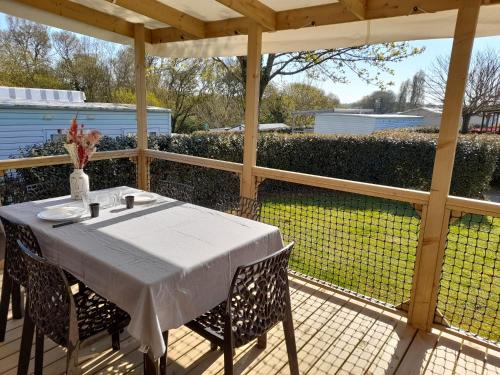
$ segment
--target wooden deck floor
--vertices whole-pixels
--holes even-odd
[[[445,333],[422,334],[407,326],[404,318],[397,314],[344,296],[326,288],[322,288],[291,277],[292,301],[299,361],[301,374],[440,374],[500,374],[500,353]],[[208,343],[195,334],[184,328],[171,331],[168,356],[168,374],[223,374],[223,357],[221,351],[211,352]],[[110,349],[110,337],[105,337],[82,348],[80,352],[81,367],[84,374],[142,374],[142,355],[138,350],[138,343],[127,334],[123,334],[120,351],[114,352]],[[236,350],[235,373],[270,375],[289,373],[283,334],[280,326],[269,332],[267,349],[259,350],[252,344]],[[16,369],[22,324],[22,320],[9,320],[6,341],[0,344],[0,374],[16,374]],[[65,351],[48,340],[45,345],[44,374],[63,374],[65,370]]]

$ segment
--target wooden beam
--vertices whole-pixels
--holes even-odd
[[[134,24],[117,17],[82,5],[68,0],[15,0],[16,2],[59,16],[86,24],[121,35],[134,38]],[[151,41],[150,31],[146,29],[146,41]]]
[[[205,34],[205,23],[201,20],[167,5],[157,0],[106,0],[108,2],[143,15],[155,20],[169,25],[185,33],[192,38],[204,38]]]
[[[340,3],[353,14],[361,20],[364,20],[366,17],[366,0],[340,0]]]
[[[346,23],[359,21],[359,17],[353,13],[354,5],[347,7],[346,3],[355,4],[355,0],[343,0],[344,3],[333,3],[276,12],[276,31]],[[431,13],[458,9],[461,0],[371,0],[366,2],[364,20],[371,20],[394,17],[409,16],[426,12]],[[211,38],[236,35],[248,34],[249,17],[239,17],[218,21],[206,22],[205,31],[205,38]],[[172,42],[191,39],[185,35],[181,38],[169,28],[160,28],[152,31],[152,43],[159,43]],[[500,0],[491,0],[488,5],[499,4]],[[358,4],[364,2],[357,0]]]
[[[148,158],[152,158],[160,160],[165,160],[180,163],[204,167],[207,168],[222,170],[239,174],[241,174],[243,168],[241,163],[230,162],[226,161],[195,156],[175,153],[148,149],[146,151],[146,155]]]
[[[428,192],[400,188],[341,179],[288,171],[256,166],[253,169],[253,174],[255,177],[272,179],[327,189],[347,192],[399,201],[425,205],[428,203],[429,196]]]
[[[268,6],[257,0],[216,0],[220,3],[233,10],[237,12],[260,25],[265,29],[273,32],[276,28],[276,12]]]
[[[449,220],[450,209],[445,208],[450,188],[465,88],[481,2],[481,0],[461,0],[455,28],[455,32],[446,88],[445,98],[435,159],[426,222],[421,224],[421,230],[425,232],[417,250],[417,254],[409,315],[409,323],[418,328],[428,331],[432,326],[436,304]]]
[[[72,162],[68,155],[55,155],[53,156],[46,156],[23,158],[0,160],[0,171],[5,171],[13,169],[18,169],[44,166],[68,164]],[[104,151],[97,152],[93,154],[91,161],[127,158],[132,158],[138,155],[138,149],[130,149],[128,150]]]
[[[256,180],[252,168],[256,166],[257,152],[258,125],[259,121],[259,95],[261,64],[262,38],[262,28],[259,24],[253,23],[249,28],[247,47],[247,67],[245,101],[245,120],[244,139],[243,162],[243,170],[241,178],[241,196],[249,198],[255,198],[256,194]]]
[[[144,24],[135,24],[135,36],[134,40],[135,60],[135,79],[136,85],[135,89],[136,97],[137,136],[138,160],[137,164],[138,178],[138,187],[143,190],[148,190],[148,171],[149,167],[145,153],[148,145],[147,114],[146,89],[145,66],[145,53]]]

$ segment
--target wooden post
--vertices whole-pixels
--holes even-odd
[[[134,29],[135,69],[136,91],[136,105],[137,127],[137,141],[138,155],[137,160],[138,182],[138,187],[143,190],[149,190],[148,171],[149,166],[145,154],[147,147],[148,138],[147,121],[146,85],[145,70],[145,29],[143,24],[135,24]]]
[[[261,59],[262,35],[262,27],[255,23],[250,23],[248,32],[247,53],[246,89],[245,106],[245,123],[244,138],[243,169],[241,179],[241,187],[240,192],[241,196],[249,198],[255,198],[256,192],[256,184],[255,177],[252,173],[252,168],[256,165],[259,109],[259,95],[260,81]]]
[[[418,247],[409,313],[409,323],[415,327],[424,330],[429,331],[433,322],[436,304],[447,232],[449,220],[449,212],[445,206],[450,187],[456,148],[464,94],[481,0],[462,0],[457,16],[454,39],[448,75],[443,112],[433,172],[429,202],[426,218],[421,227],[424,232]]]

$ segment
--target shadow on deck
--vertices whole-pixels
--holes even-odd
[[[463,339],[441,332],[426,334],[407,326],[405,318],[397,313],[349,298],[330,289],[311,284],[291,275],[291,294],[300,369],[302,374],[411,374],[415,373],[438,374],[498,374],[500,370],[500,353]],[[223,374],[223,356],[221,351],[211,352],[209,343],[185,328],[170,331],[169,339],[168,374]],[[110,338],[105,337],[82,348],[80,352],[81,367],[84,374],[142,374],[142,354],[138,350],[138,343],[126,333],[122,337],[121,351],[113,352],[110,348]],[[282,329],[279,325],[268,334],[268,345],[265,350],[257,349],[253,343],[237,350],[235,360],[235,372],[249,374],[289,374],[286,351]],[[5,342],[0,343],[0,374],[15,374],[23,320],[9,320]],[[63,374],[65,370],[65,351],[48,340],[45,345],[44,374]]]

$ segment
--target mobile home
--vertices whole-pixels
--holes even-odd
[[[105,135],[113,137],[124,135],[132,135],[136,133],[136,105],[107,103],[87,103],[83,92],[75,91],[0,87],[0,159],[5,159],[18,154],[20,147],[43,143],[49,140],[61,137],[70,124],[71,120],[77,115],[79,122],[84,124],[86,128],[98,129]],[[171,110],[157,107],[148,107],[148,130],[150,134],[171,134]]]
[[[381,130],[395,128],[403,128],[423,125],[423,118],[420,116],[415,116],[391,114],[357,114],[347,113],[325,112],[320,112],[315,115],[314,133],[323,134],[337,134],[360,135],[367,135]]]

